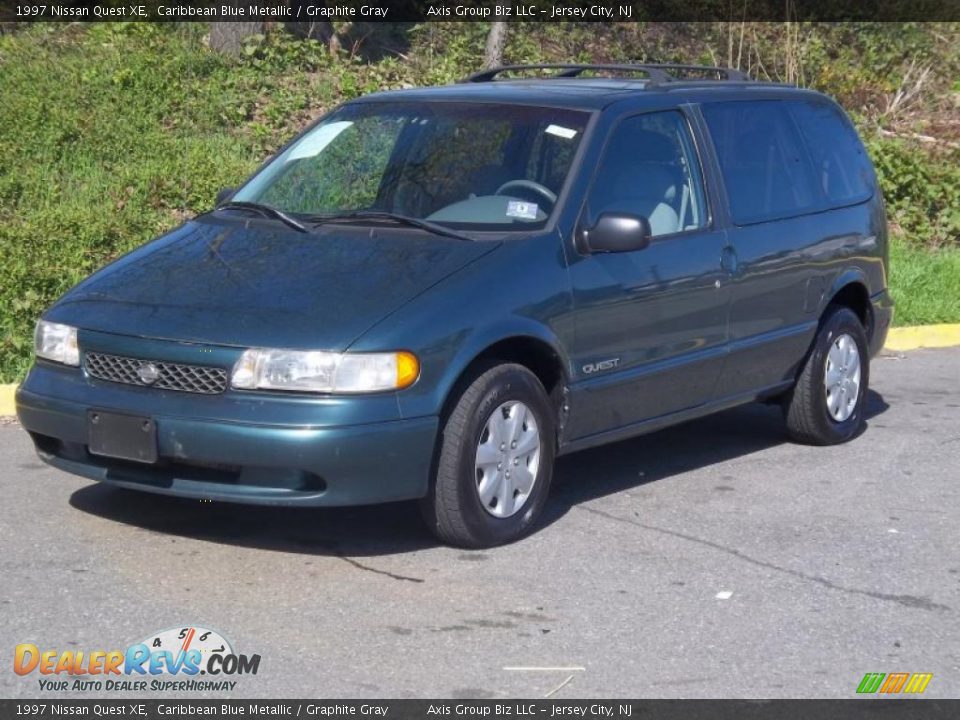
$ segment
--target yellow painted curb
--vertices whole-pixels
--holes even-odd
[[[960,324],[942,324],[938,325],[890,328],[888,335],[884,349],[891,351],[907,351],[922,348],[936,348],[956,346],[960,346]],[[15,415],[14,395],[18,384],[0,384],[0,417]]]
[[[960,324],[942,324],[936,325],[890,328],[885,345],[885,349],[893,351],[904,351],[922,348],[939,348],[960,345]]]
[[[15,415],[15,409],[14,396],[18,384],[0,384],[0,417],[5,416],[10,416]]]

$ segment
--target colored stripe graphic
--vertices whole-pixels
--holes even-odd
[[[856,691],[858,693],[876,693],[885,676],[885,673],[866,673]]]
[[[933,676],[933,673],[913,673],[903,692],[908,693],[923,693]]]
[[[890,673],[879,691],[881,693],[889,693],[887,694],[899,693],[909,677],[909,673]]]
[[[932,679],[934,673],[911,673],[900,672],[896,673],[866,673],[855,691],[859,694],[870,694],[877,693],[890,694],[905,693],[918,694],[923,693]]]

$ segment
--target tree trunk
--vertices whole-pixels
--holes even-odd
[[[211,49],[234,56],[240,52],[244,38],[263,32],[263,22],[211,22],[210,27],[210,45]]]
[[[490,69],[499,66],[503,64],[503,57],[507,34],[507,22],[492,22],[486,41],[484,63],[484,69]]]

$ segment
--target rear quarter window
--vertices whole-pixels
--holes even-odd
[[[821,101],[788,101],[788,105],[808,149],[818,185],[825,198],[828,207],[839,207],[865,201],[872,196],[875,182],[873,170],[863,146],[853,127],[837,107]]]

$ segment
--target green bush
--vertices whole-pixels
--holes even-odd
[[[932,154],[917,143],[909,143],[895,139],[873,139],[868,144],[868,151],[874,163],[886,201],[889,220],[912,243],[925,245],[930,248],[947,247],[960,247],[960,150]]]

